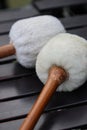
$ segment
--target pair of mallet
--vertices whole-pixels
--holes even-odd
[[[8,54],[8,50],[5,47],[1,47],[4,48],[4,56],[16,53],[18,61],[24,66],[26,67],[30,67],[34,66],[36,61],[36,70],[37,74],[40,79],[45,85],[42,90],[38,98],[33,106],[24,122],[21,127],[20,130],[33,130],[34,127],[43,111],[56,89],[60,91],[71,91],[77,88],[83,84],[86,81],[87,77],[87,41],[84,39],[78,36],[66,33],[62,33],[65,32],[64,28],[60,22],[59,20],[54,17],[50,16],[38,16],[38,17],[22,20],[13,25],[12,29],[10,32],[10,37],[11,41],[9,42],[14,43],[8,45],[10,49],[12,52]],[[1,49],[2,51],[0,55],[2,54],[3,50]],[[57,34],[60,33],[62,34]],[[36,59],[37,56],[37,61]]]

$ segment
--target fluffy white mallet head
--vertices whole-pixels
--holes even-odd
[[[17,59],[19,63],[28,68],[29,67],[33,67],[35,64],[37,55],[42,47],[43,47],[45,43],[47,43],[48,40],[54,36],[59,33],[65,32],[65,30],[63,26],[59,20],[55,17],[48,15],[43,15],[45,16],[40,16],[26,19],[22,20],[20,20],[13,25],[10,32],[9,37],[10,35],[10,42],[13,43],[14,46],[16,50]]]
[[[51,39],[43,48],[39,54],[37,58],[36,65],[36,71],[38,76],[43,83],[45,83],[47,79],[48,75],[49,69],[52,65],[56,65],[60,67],[64,68],[69,75],[69,77],[67,79],[63,84],[59,86],[57,90],[60,91],[71,91],[77,88],[83,84],[86,81],[87,77],[87,40],[78,36],[66,33],[61,33],[63,34],[60,34]]]

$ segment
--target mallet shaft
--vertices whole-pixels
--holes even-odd
[[[24,121],[20,129],[21,130],[33,130],[34,127],[40,117],[40,116],[42,113],[47,104],[52,96],[56,90],[57,87],[63,82],[64,82],[67,76],[66,71],[61,68],[56,67],[58,66],[54,66],[50,69],[49,74],[49,76],[45,86],[43,87],[42,91],[39,96],[35,103],[34,104],[32,108],[28,114],[28,115]]]
[[[13,55],[14,53],[15,55],[15,51],[16,52],[14,47],[13,44],[9,43],[11,44],[3,45],[5,46],[0,46],[0,58],[2,58]]]

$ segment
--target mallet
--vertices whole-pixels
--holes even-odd
[[[63,34],[60,34],[51,39],[42,49],[39,54],[37,58],[36,65],[36,71],[38,76],[43,83],[45,83],[45,85],[42,90],[38,98],[32,108],[28,114],[27,118],[24,121],[20,129],[21,130],[33,130],[34,127],[38,120],[44,109],[48,103],[53,94],[56,90],[56,89],[59,91],[71,91],[78,88],[79,87],[86,81],[87,77],[87,40],[76,35],[74,35],[66,33],[61,33]],[[58,90],[57,88],[58,86]]]
[[[17,21],[17,22],[12,25],[9,35],[10,39],[10,44],[5,45],[0,47],[0,58],[6,57],[11,55],[16,54],[18,62],[26,68],[35,66],[36,59],[37,55],[42,47],[46,44],[48,40],[59,33],[65,32],[65,30],[62,24],[56,17],[49,15],[42,15],[44,16],[39,16],[25,19]]]

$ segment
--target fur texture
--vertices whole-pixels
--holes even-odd
[[[43,47],[45,43],[46,44],[48,40],[54,36],[59,33],[65,32],[65,30],[63,26],[59,20],[55,17],[48,15],[43,15],[45,16],[40,16],[26,19],[22,20],[20,20],[13,25],[10,32],[9,36],[10,38],[10,42],[13,43],[13,44],[16,49],[16,53],[18,62],[24,66],[28,68],[29,67],[34,67],[35,65],[37,55],[42,47]]]
[[[36,65],[36,71],[38,76],[43,83],[45,83],[47,79],[48,75],[49,68],[53,65],[55,65],[63,67],[66,71],[68,74],[69,72],[69,77],[63,84],[59,86],[57,90],[60,91],[71,91],[77,88],[83,84],[86,81],[87,77],[87,40],[84,39],[78,36],[66,33],[61,33],[63,34],[60,34],[51,39],[43,48],[39,54],[37,58]]]

